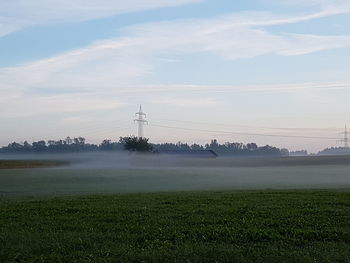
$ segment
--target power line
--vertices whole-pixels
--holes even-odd
[[[264,129],[281,130],[320,130],[318,131],[327,130],[339,130],[336,128],[310,128],[290,127],[273,127],[259,126],[239,125],[229,125],[221,123],[217,123],[201,122],[195,121],[179,120],[173,119],[157,118],[153,118],[154,120],[165,121],[173,122],[186,123],[198,124],[224,126],[229,127],[233,127],[252,128]]]
[[[289,138],[294,138],[313,139],[319,139],[336,140],[340,138],[328,137],[309,136],[289,135],[267,134],[253,133],[234,132],[228,131],[208,130],[204,129],[186,128],[177,127],[171,126],[160,125],[154,124],[150,124],[149,126],[164,128],[181,130],[194,131],[206,132],[210,133],[227,134],[239,135],[254,136],[272,137]]]

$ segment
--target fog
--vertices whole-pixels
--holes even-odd
[[[51,168],[0,170],[0,195],[4,197],[11,196],[98,194],[141,192],[204,190],[274,189],[311,189],[350,188],[350,156],[337,156],[266,158],[239,158],[235,157],[215,158],[195,158],[161,155],[147,155],[120,153],[95,152],[93,153],[59,154],[43,155],[39,154],[29,155],[0,155],[0,159],[10,159],[65,160],[70,161],[69,165]]]

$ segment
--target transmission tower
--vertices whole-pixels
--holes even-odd
[[[344,143],[344,148],[349,148],[349,139],[347,127],[346,125],[345,128],[344,132],[340,133],[345,136],[343,137],[344,138],[339,141],[343,143]]]
[[[142,107],[140,104],[139,112],[138,112],[134,115],[138,116],[138,118],[134,120],[134,121],[138,123],[138,136],[139,138],[143,138],[144,136],[143,129],[143,125],[148,124],[147,120],[143,119],[146,118],[146,114],[142,112]]]

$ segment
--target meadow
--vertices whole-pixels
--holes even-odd
[[[69,158],[70,164],[53,168],[17,169],[0,169],[0,262],[350,262],[350,190],[349,157],[273,159],[219,159],[209,160],[136,158],[128,156],[103,155],[98,158],[89,156]]]
[[[29,169],[0,169],[0,196],[8,198],[39,196],[54,196],[100,194],[181,191],[213,191],[263,189],[350,189],[350,178],[349,174],[350,158],[313,158],[307,159],[303,158],[263,159],[250,159],[220,158],[211,160],[201,159],[132,158],[128,156],[100,155],[94,156],[82,155],[81,159],[76,159],[70,156],[63,156],[64,159],[70,158],[70,165],[51,168]]]
[[[53,167],[61,166],[66,165],[69,163],[65,161],[41,160],[0,160],[0,169],[15,169],[34,168]]]
[[[0,262],[350,262],[350,191],[303,191],[276,191],[190,192],[126,194],[40,199],[3,199],[0,203]]]

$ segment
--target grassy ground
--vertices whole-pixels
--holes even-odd
[[[141,169],[95,168],[85,169],[65,167],[30,169],[0,169],[0,197],[12,198],[34,196],[52,196],[127,193],[182,191],[195,191],[208,190],[217,191],[263,189],[338,189],[342,188],[350,189],[349,166],[333,165],[328,166],[260,167],[208,168],[181,168]]]
[[[47,199],[0,199],[0,262],[216,262],[350,262],[350,191],[259,191],[215,192],[195,192],[128,194]]]
[[[39,160],[0,160],[0,169],[14,169],[33,168],[53,167],[56,166],[65,165],[69,163],[65,161]]]

